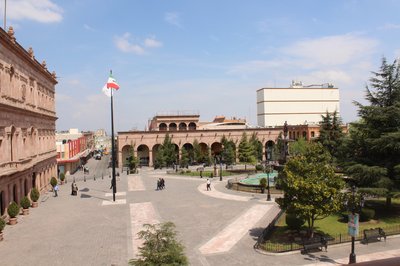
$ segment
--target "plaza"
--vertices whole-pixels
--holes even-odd
[[[329,247],[327,252],[319,252],[303,255],[298,252],[292,252],[284,254],[268,254],[256,251],[253,247],[262,231],[276,215],[280,208],[273,202],[266,202],[266,194],[250,194],[226,189],[226,179],[220,181],[212,179],[212,191],[206,191],[206,180],[199,177],[185,177],[166,174],[166,170],[153,170],[149,168],[141,168],[138,175],[128,175],[124,172],[120,172],[117,188],[116,202],[112,202],[112,194],[107,166],[108,159],[106,155],[102,160],[90,159],[87,164],[90,169],[90,175],[84,176],[82,170],[68,177],[68,183],[61,186],[58,197],[53,197],[51,191],[41,196],[39,207],[31,210],[29,216],[18,216],[18,225],[5,227],[4,239],[0,244],[0,258],[5,265],[127,265],[128,261],[136,256],[141,242],[135,237],[145,223],[156,223],[168,221],[175,223],[179,239],[183,243],[190,265],[327,265],[347,263],[350,246],[347,244]],[[388,238],[386,242],[379,242],[366,245],[357,244],[358,261],[395,257],[399,252],[400,238]],[[166,189],[156,191],[156,180],[161,177],[166,180]],[[71,196],[71,183],[75,179],[79,189],[78,196]]]

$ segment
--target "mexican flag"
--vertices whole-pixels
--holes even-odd
[[[113,89],[118,90],[119,88],[119,86],[116,81],[114,77],[110,74],[109,78],[108,79],[107,84],[106,84],[108,89]]]

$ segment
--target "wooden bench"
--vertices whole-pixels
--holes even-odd
[[[363,231],[364,235],[364,242],[369,243],[369,240],[377,240],[381,241],[382,237],[383,237],[386,242],[386,235],[383,229],[381,228],[372,228],[370,229],[366,229]]]
[[[325,248],[325,251],[327,251],[327,240],[323,237],[319,237],[321,238],[308,239],[303,241],[303,253],[308,253],[308,251],[317,249],[321,251],[322,251],[322,248]]]

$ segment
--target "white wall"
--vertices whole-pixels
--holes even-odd
[[[258,126],[264,127],[273,126],[282,126],[286,120],[289,125],[317,123],[321,120],[321,116],[328,112],[340,111],[339,92],[339,88],[264,88],[257,91],[257,106]]]

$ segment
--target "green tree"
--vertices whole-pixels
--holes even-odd
[[[160,146],[156,153],[154,163],[154,167],[155,169],[160,168],[160,169],[166,166],[166,165],[164,157],[164,150],[162,146]]]
[[[379,72],[373,72],[373,77],[369,79],[371,88],[367,84],[366,91],[366,99],[370,105],[363,105],[359,102],[355,102],[359,109],[358,113],[361,119],[357,122],[351,124],[349,132],[349,136],[344,142],[344,147],[341,153],[341,162],[346,172],[355,182],[357,186],[365,188],[364,191],[369,188],[372,194],[384,194],[387,199],[387,205],[391,205],[391,198],[399,194],[400,186],[400,65],[396,60],[390,65],[384,57]]]
[[[308,140],[307,142],[302,136],[295,141],[291,143],[290,142],[289,149],[289,154],[294,156],[297,155],[304,154],[306,151],[307,147],[309,144]]]
[[[327,149],[334,159],[338,156],[338,149],[342,144],[344,136],[341,125],[341,119],[338,115],[336,110],[332,113],[326,112],[326,116],[322,115],[322,120],[320,123],[320,129],[319,136],[317,140],[319,142]]]
[[[277,200],[281,208],[305,220],[308,226],[309,236],[313,238],[314,228],[314,222],[324,218],[340,210],[342,205],[341,200],[342,196],[341,191],[344,186],[344,184],[340,177],[336,176],[333,168],[329,164],[331,155],[318,143],[311,143],[307,148],[305,153],[297,155],[289,159],[282,173],[278,179],[278,184],[284,192],[284,197]]]
[[[258,140],[257,136],[254,131],[251,137],[249,141],[249,143],[251,144],[254,154],[255,159],[256,157],[256,161],[262,161],[263,159],[263,148],[262,143]]]
[[[239,156],[238,154],[239,160],[240,162],[245,164],[245,169],[247,169],[247,164],[255,164],[256,160],[254,153],[253,147],[248,141],[246,132],[243,132],[243,134],[238,148]]]
[[[171,167],[177,160],[177,153],[175,149],[175,145],[173,144],[171,139],[169,136],[169,134],[166,134],[165,138],[162,145],[163,147],[163,156],[167,167]]]
[[[184,148],[182,148],[181,154],[180,167],[183,168],[188,167],[189,163],[189,155],[188,151]]]
[[[131,145],[129,149],[129,152],[130,156],[128,158],[128,166],[130,170],[132,170],[136,169],[139,163],[139,161],[137,157],[135,156],[134,149],[135,146],[133,145]]]
[[[139,248],[140,257],[138,259],[134,259],[129,262],[130,265],[142,266],[161,265],[188,265],[188,260],[184,252],[184,248],[182,244],[176,240],[176,236],[175,225],[171,222],[156,224],[158,225],[144,224],[145,230],[138,232],[139,238],[144,240],[143,246]]]
[[[272,160],[275,160],[282,161],[284,157],[284,141],[282,135],[282,133],[279,133],[276,144],[274,145],[272,155]]]
[[[226,165],[232,165],[235,161],[235,145],[233,141],[226,138],[224,134],[221,140],[222,146],[223,146],[222,155],[223,160]]]
[[[193,142],[193,158],[194,162],[198,163],[202,163],[203,161],[203,156],[201,150],[201,148],[197,139],[196,138]]]

